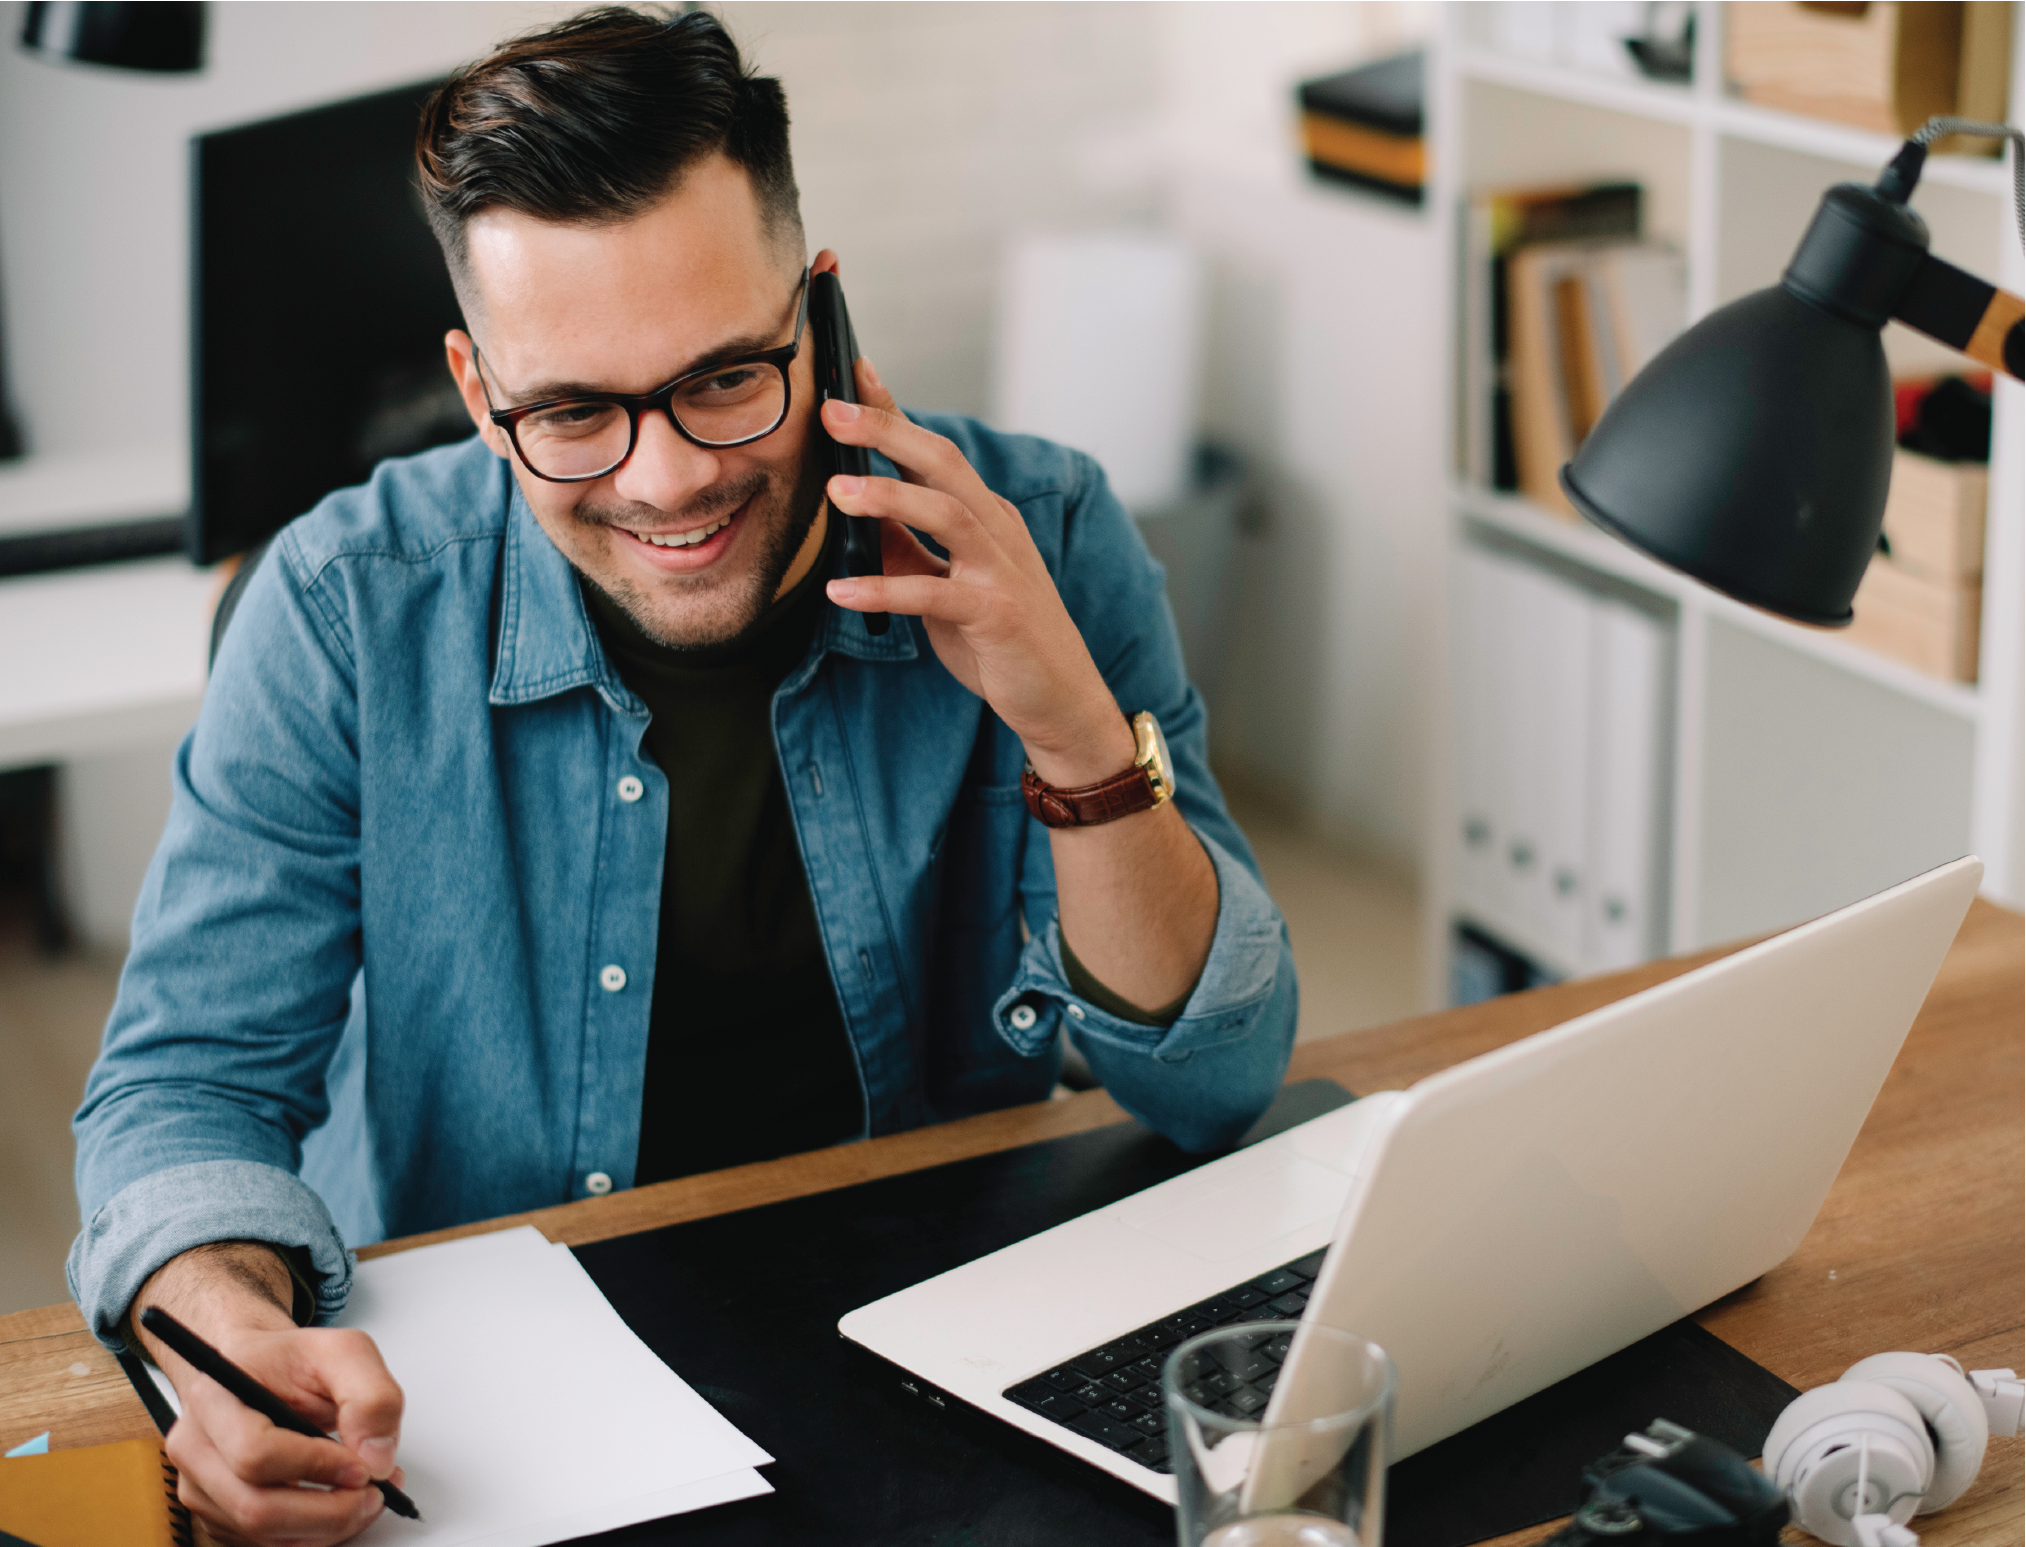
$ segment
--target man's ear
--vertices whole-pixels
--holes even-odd
[[[470,416],[480,436],[495,455],[511,461],[504,435],[489,419],[489,406],[479,374],[474,340],[462,330],[452,329],[444,336],[447,364]]]
[[[810,264],[810,273],[814,274],[828,272],[841,274],[840,260],[836,252],[832,249],[825,248],[819,252]]]

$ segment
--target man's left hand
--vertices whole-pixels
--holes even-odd
[[[941,663],[1019,735],[1040,778],[1053,785],[1075,787],[1113,777],[1131,765],[1135,748],[1132,730],[1099,672],[1016,506],[992,492],[951,441],[911,422],[899,410],[866,360],[856,368],[860,405],[833,400],[823,404],[824,426],[837,441],[884,453],[903,479],[832,477],[826,489],[834,511],[880,519],[884,575],[832,580],[826,592],[838,605],[860,612],[887,612],[921,617]],[[939,559],[913,533],[928,533],[949,555]]]

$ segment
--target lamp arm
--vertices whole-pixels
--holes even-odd
[[[2017,379],[2022,377],[2022,348],[2026,348],[2026,329],[2022,329],[2022,319],[2026,319],[2026,302],[1929,253],[1914,272],[1891,315],[1908,326],[1970,356],[1978,362]]]
[[[1904,291],[1891,310],[1891,316],[1986,365],[2018,379],[2022,377],[2022,318],[2026,309],[2021,297],[1994,287],[1929,253],[1911,273]],[[2026,134],[2009,125],[1949,117],[1933,117],[1908,139],[1881,174],[1874,194],[1891,205],[1905,206],[1920,178],[1931,145],[1947,135],[1959,133],[2001,138],[2011,143],[2015,213],[2022,242],[2026,245]],[[1921,245],[1925,247],[1925,229],[1921,228]]]

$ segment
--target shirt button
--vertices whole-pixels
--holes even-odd
[[[1067,1014],[1080,1021],[1086,1018],[1084,1010],[1078,1005],[1071,1003],[1066,1006]]]
[[[617,793],[620,800],[627,803],[637,802],[644,795],[644,785],[637,776],[628,775],[621,778],[617,784]]]
[[[601,985],[607,992],[618,992],[626,986],[627,975],[623,968],[616,964],[608,964],[600,970],[599,979]]]
[[[1021,1031],[1032,1030],[1038,1019],[1035,1009],[1029,1004],[1021,1003],[1015,1005],[1008,1014],[1008,1020],[1012,1027]]]
[[[609,1174],[602,1171],[595,1171],[588,1174],[585,1180],[585,1186],[588,1193],[597,1196],[601,1196],[610,1192],[614,1184]]]

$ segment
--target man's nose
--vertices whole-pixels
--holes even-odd
[[[630,456],[613,477],[614,492],[627,501],[644,504],[672,514],[683,510],[698,493],[721,479],[720,456],[690,442],[677,431],[665,411],[647,411],[640,415],[637,440]]]

